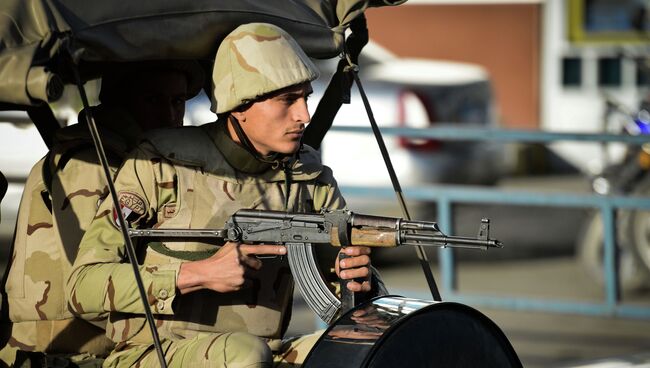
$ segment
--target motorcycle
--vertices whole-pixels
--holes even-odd
[[[604,117],[604,128],[611,131],[612,122],[617,118],[616,127],[623,134],[648,136],[649,142],[641,145],[627,145],[618,160],[614,159],[610,162],[612,150],[607,143],[603,143],[604,168],[601,173],[593,178],[591,184],[594,192],[603,195],[622,195],[645,196],[650,195],[650,101],[644,101],[638,113],[633,113],[609,97],[605,97],[606,107]],[[650,212],[642,210],[628,209],[619,209],[616,214],[616,225],[617,233],[616,240],[618,251],[620,288],[624,292],[637,292],[650,287]],[[604,228],[600,211],[596,210],[588,217],[578,242],[577,257],[582,266],[594,279],[603,281]]]

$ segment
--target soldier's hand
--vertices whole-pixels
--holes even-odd
[[[177,287],[182,294],[201,289],[208,289],[223,293],[238,291],[251,285],[251,279],[262,266],[262,262],[255,255],[286,255],[286,247],[279,245],[250,245],[231,242],[227,242],[221,249],[209,258],[203,260],[183,263],[181,266],[177,283]]]
[[[336,272],[340,279],[352,280],[346,284],[349,291],[360,292],[366,292],[371,290],[371,284],[369,279],[371,262],[369,256],[371,252],[371,248],[363,246],[347,246],[349,247],[342,248],[339,253],[344,253],[349,257],[341,260],[338,256],[335,265]],[[353,280],[356,278],[366,280],[361,283]]]

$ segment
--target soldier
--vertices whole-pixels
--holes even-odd
[[[68,309],[65,294],[65,283],[83,234],[95,215],[99,202],[107,196],[108,190],[82,112],[79,119],[80,123],[60,130],[56,134],[53,149],[33,167],[27,180],[21,202],[13,250],[13,255],[5,285],[11,323],[10,338],[0,355],[5,363],[20,365],[22,360],[52,360],[63,355],[76,362],[90,363],[94,356],[106,356],[113,346],[113,342],[105,337],[106,314],[81,314],[76,319]],[[134,147],[141,132],[152,128],[178,126],[182,125],[186,100],[198,93],[203,83],[203,73],[197,62],[144,62],[121,65],[103,75],[100,96],[101,105],[91,108],[103,140],[113,173],[117,170],[127,152]]]
[[[315,151],[301,144],[301,136],[310,118],[306,103],[318,71],[296,42],[283,29],[267,24],[256,23],[240,26],[226,37],[218,49],[213,70],[213,110],[218,116],[217,122],[198,127],[186,127],[151,135],[125,162],[116,179],[120,208],[132,226],[142,228],[220,228],[231,214],[242,208],[307,212],[343,208],[345,204],[330,170],[321,164]],[[258,259],[256,255],[284,255],[287,249],[279,245],[246,245],[228,242],[218,247],[203,242],[160,240],[138,246],[140,271],[169,366],[270,367],[273,361],[281,366],[299,365],[314,341],[314,336],[282,343],[281,339],[289,323],[293,288],[293,281],[285,257]],[[82,241],[68,286],[71,308],[77,313],[111,312],[107,333],[118,345],[105,362],[106,367],[158,367],[158,360],[143,315],[144,311],[125,254],[123,240],[112,214],[116,210],[106,201],[101,206],[96,217]],[[335,268],[345,280],[367,276],[370,268],[369,247],[348,247],[345,251],[350,257],[339,263],[334,252],[319,258],[330,278],[336,280]],[[348,288],[354,291],[370,291],[370,283],[350,281]]]

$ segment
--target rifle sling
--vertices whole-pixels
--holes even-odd
[[[342,104],[349,104],[353,80],[345,69],[348,64],[347,60],[343,59],[338,64],[337,69],[329,83],[312,117],[311,123],[307,127],[303,136],[303,143],[308,145],[317,150],[319,150],[324,137],[331,127],[336,116]],[[368,30],[365,15],[362,13],[352,21],[350,25],[351,34],[347,38],[344,46],[348,55],[354,64],[358,64],[359,54],[368,41]]]

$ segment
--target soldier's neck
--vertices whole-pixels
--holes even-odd
[[[238,171],[250,174],[258,174],[263,172],[272,167],[271,163],[259,161],[254,154],[250,152],[244,147],[243,147],[236,134],[230,132],[231,127],[224,121],[216,123],[216,128],[212,137],[218,149],[224,156],[229,165]]]

